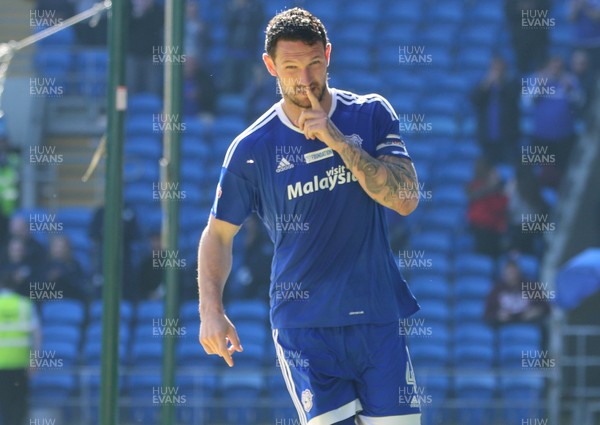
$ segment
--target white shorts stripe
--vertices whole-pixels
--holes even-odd
[[[322,414],[311,419],[308,423],[308,425],[328,425],[336,423],[344,420],[351,417],[355,416],[356,412],[362,410],[362,406],[359,400],[356,399],[336,409]]]
[[[377,417],[369,417],[361,415],[358,415],[357,425],[421,425],[421,415],[419,412],[418,414],[400,415],[395,416]]]
[[[274,343],[282,374],[288,390],[298,414],[301,425],[307,425],[307,418],[301,402],[296,393],[295,386],[290,369],[290,367],[286,360],[283,348],[279,345],[277,337],[278,337],[278,330],[273,328],[272,336],[273,334]]]

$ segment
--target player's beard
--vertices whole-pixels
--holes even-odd
[[[304,88],[301,86],[295,86],[293,87],[281,87],[282,96],[284,100],[293,104],[301,108],[307,109],[311,109],[311,104],[309,99],[303,93]],[[311,90],[316,96],[320,103],[325,95],[325,91],[327,87],[326,82],[322,84],[316,83],[312,83],[310,87]]]

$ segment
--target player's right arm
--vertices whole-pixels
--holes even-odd
[[[199,245],[198,258],[198,282],[200,303],[199,308],[201,322],[199,339],[202,346],[208,354],[216,354],[223,358],[230,367],[234,365],[232,357],[234,351],[243,351],[234,326],[225,313],[222,298],[224,286],[232,266],[232,251],[233,239],[241,227],[216,218],[211,214],[207,226],[203,232]]]

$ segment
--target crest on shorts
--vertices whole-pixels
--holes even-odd
[[[309,389],[305,389],[302,393],[301,396],[301,400],[303,407],[306,412],[309,412],[313,406],[313,395],[311,391]]]
[[[345,135],[344,138],[349,144],[355,146],[362,147],[362,145],[363,139],[357,134],[353,134],[351,135]]]

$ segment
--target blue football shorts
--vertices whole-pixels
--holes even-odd
[[[416,382],[404,335],[400,331],[398,322],[386,324],[364,324],[339,327],[273,329],[273,336],[279,365],[291,397],[298,413],[300,423],[304,425],[331,425],[339,422],[354,423],[351,418],[355,418],[358,425],[419,425],[421,416],[419,402],[416,398],[406,397],[406,394],[416,393]]]

